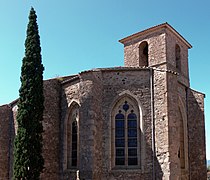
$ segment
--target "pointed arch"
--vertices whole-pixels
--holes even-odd
[[[180,167],[182,171],[184,170],[188,170],[188,139],[187,122],[187,115],[186,106],[185,106],[183,101],[180,96],[179,98],[178,105],[180,117],[179,135],[180,139],[180,148],[179,153],[180,163]]]
[[[137,98],[128,91],[124,91],[116,97],[112,104],[111,113],[111,141],[111,164],[112,168],[129,168],[136,167],[140,168],[143,166],[144,148],[144,137],[142,115],[142,108],[141,104]]]
[[[74,169],[78,167],[79,149],[79,108],[80,106],[78,102],[74,100],[72,100],[71,103],[69,103],[64,122],[64,169]]]

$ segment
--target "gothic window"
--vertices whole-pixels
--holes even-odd
[[[117,104],[113,114],[113,121],[112,136],[113,134],[112,143],[113,147],[112,149],[114,158],[113,159],[113,165],[116,169],[118,167],[120,168],[139,167],[140,165],[140,132],[139,119],[138,115],[139,113],[138,108],[133,101],[129,98],[123,97]]]
[[[176,65],[176,67],[179,72],[181,71],[181,61],[180,48],[178,44],[176,44],[175,51]]]
[[[145,41],[143,42],[139,45],[139,66],[148,66],[148,43]]]
[[[79,107],[76,103],[71,109],[69,116],[67,127],[67,167],[68,169],[72,168],[76,168],[78,165],[78,132],[79,114]]]
[[[77,146],[78,142],[77,144],[78,140],[77,135],[78,130],[76,129],[78,129],[77,125],[77,121],[75,119],[72,123],[72,127],[70,128],[72,128],[71,137],[72,135],[71,140],[72,140],[71,145],[71,165],[74,167],[78,166],[77,165]]]

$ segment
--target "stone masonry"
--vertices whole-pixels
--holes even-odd
[[[44,128],[43,139],[43,154],[45,161],[45,168],[40,179],[61,180],[119,180],[124,179],[131,180],[175,180],[179,179],[186,180],[206,180],[206,163],[204,109],[204,101],[205,95],[190,88],[188,65],[188,50],[192,47],[170,24],[164,23],[119,40],[124,46],[124,67],[102,68],[82,72],[76,75],[69,76],[47,80],[44,83],[45,107],[43,124]],[[8,105],[0,106],[0,180],[12,179],[13,150],[13,142],[17,128],[16,118],[17,108],[17,100]],[[122,113],[135,113],[134,120],[137,125],[129,130],[130,119],[125,116],[124,123],[120,135],[117,129],[117,112],[122,117]],[[117,143],[126,141],[122,144],[118,147]],[[131,131],[136,133],[130,135]],[[136,142],[132,137],[136,137]]]

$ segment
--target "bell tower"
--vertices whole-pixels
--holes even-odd
[[[188,123],[191,119],[188,119],[188,112],[190,109],[188,108],[189,94],[191,91],[190,86],[188,64],[188,49],[193,47],[171,26],[167,23],[164,23],[134,34],[124,38],[119,41],[124,45],[124,65],[127,67],[140,67],[139,70],[146,68],[150,69],[151,74],[150,78],[152,115],[151,116],[151,121],[154,137],[153,147],[155,152],[154,158],[155,157],[162,168],[161,170],[163,174],[163,179],[188,179],[190,173],[189,162],[190,162],[189,158],[192,153],[188,150],[190,145],[189,137],[192,136],[187,129]],[[158,179],[161,172],[156,172],[157,177]],[[202,115],[200,118],[202,123]]]
[[[179,81],[186,86],[189,87],[189,82],[188,59],[188,49],[192,48],[191,44],[184,39],[174,28],[167,23],[162,24],[158,25],[145,30],[134,34],[124,38],[119,41],[124,45],[124,66],[143,67],[143,66],[150,67],[154,67],[179,73]]]

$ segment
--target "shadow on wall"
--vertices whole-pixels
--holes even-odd
[[[187,93],[188,93],[188,126],[189,146],[189,168],[190,176],[194,178],[195,179],[207,179],[206,176],[207,176],[206,169],[206,158],[205,137],[205,133],[204,112],[204,99],[205,95],[195,91],[189,89]]]
[[[67,97],[63,89],[61,94],[62,98],[61,103],[61,114],[60,135],[60,170],[62,179],[69,179],[71,177],[72,179],[76,179],[76,174],[67,171],[67,156],[66,152],[68,148],[67,147],[67,141],[66,126],[67,122],[64,122],[68,120],[68,117],[66,117],[68,113],[68,106]]]

